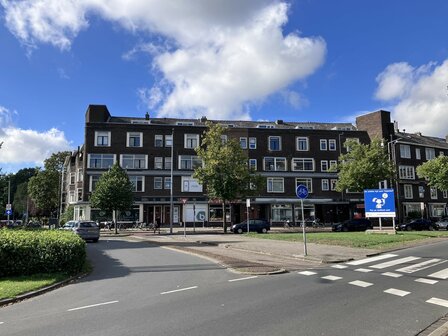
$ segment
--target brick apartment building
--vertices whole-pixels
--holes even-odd
[[[335,192],[337,173],[330,171],[330,167],[336,163],[340,154],[346,152],[342,145],[348,138],[357,139],[362,143],[367,143],[376,136],[384,139],[392,158],[396,160],[398,179],[391,187],[398,188],[398,214],[403,217],[419,208],[425,216],[439,216],[445,213],[446,192],[434,191],[415,176],[415,167],[431,157],[448,152],[448,144],[442,139],[413,134],[400,133],[390,121],[390,112],[378,111],[357,118],[357,128],[349,123],[288,122],[281,120],[268,122],[213,120],[226,127],[226,137],[236,138],[247,155],[249,165],[266,179],[266,187],[258,196],[251,199],[250,218],[266,218],[274,224],[286,221],[295,222],[301,220],[300,204],[295,194],[296,185],[306,184],[311,193],[304,202],[305,218],[316,217],[327,223],[340,221],[355,216],[363,216],[363,193]],[[204,221],[221,226],[223,218],[222,206],[208,199],[204,188],[192,176],[195,167],[202,164],[194,149],[200,144],[202,135],[206,128],[207,118],[194,119],[151,118],[148,113],[143,117],[122,117],[112,116],[105,105],[89,105],[86,112],[84,144],[66,160],[63,181],[63,208],[73,204],[75,211],[75,219],[105,220],[111,215],[90,207],[89,198],[100,176],[116,161],[126,170],[134,187],[134,208],[121,214],[119,220],[170,223],[171,185],[173,201],[173,224],[184,222],[190,223]],[[246,218],[246,201],[234,201],[226,211],[227,220],[238,223]]]

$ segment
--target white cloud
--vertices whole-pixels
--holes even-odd
[[[123,59],[130,59],[138,52],[148,52],[152,58],[152,72],[161,80],[156,82],[150,98],[157,96],[160,116],[185,117],[196,117],[206,114],[209,118],[231,119],[249,119],[249,105],[258,103],[268,96],[286,89],[293,83],[310,75],[325,61],[326,45],[322,38],[302,37],[296,32],[283,35],[283,27],[287,23],[289,6],[286,2],[267,0],[242,0],[238,1],[218,0],[172,1],[144,0],[78,0],[30,0],[14,1],[0,0],[5,9],[7,26],[23,44],[34,46],[38,43],[49,43],[61,49],[69,48],[74,37],[83,29],[87,29],[89,15],[100,15],[103,19],[116,23],[133,32],[138,31],[151,32],[152,42],[142,43],[123,55]],[[146,95],[142,95],[150,108],[155,99],[148,100]]]
[[[447,117],[448,107],[447,85],[448,71],[448,60],[439,65],[432,62],[417,68],[412,67],[406,63],[398,63],[390,65],[376,78],[380,78],[378,91],[383,90],[383,93],[377,97],[387,101],[393,100],[391,111],[394,119],[398,121],[400,129],[406,129],[407,132],[421,132],[426,135],[445,137],[448,133],[448,121]],[[397,72],[389,70],[396,68],[406,69],[397,81]],[[384,83],[395,83],[399,83],[398,85],[390,84],[391,89],[389,94],[383,89],[388,86]]]
[[[22,164],[41,165],[46,158],[50,157],[52,153],[61,151],[70,150],[70,145],[63,132],[54,128],[44,132],[40,132],[33,130],[28,130],[17,128],[13,125],[13,116],[17,112],[11,112],[7,109],[0,106],[0,143],[3,142],[2,148],[0,150],[0,163],[3,166],[18,165]]]

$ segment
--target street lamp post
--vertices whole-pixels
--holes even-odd
[[[174,209],[173,202],[173,176],[174,156],[174,128],[172,129],[171,138],[171,161],[170,180],[171,180],[170,187],[170,234],[174,233],[173,232]]]
[[[9,177],[8,182],[8,204],[10,207],[11,202],[10,204],[10,192],[11,184],[11,180]],[[9,224],[10,215],[8,211],[7,216],[7,223]]]

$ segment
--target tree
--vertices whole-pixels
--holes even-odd
[[[18,213],[22,216],[27,212],[28,194],[28,184],[27,182],[23,182],[17,186],[16,191],[14,194],[14,211]]]
[[[90,199],[92,207],[107,211],[112,212],[113,216],[113,221],[115,224],[115,233],[118,233],[117,229],[116,212],[119,211],[124,211],[130,209],[133,204],[133,185],[130,181],[128,176],[124,170],[119,165],[117,161],[109,171],[103,174],[98,181]]]
[[[59,224],[61,224],[61,225],[67,222],[68,221],[73,220],[74,216],[74,206],[70,204],[61,216]]]
[[[394,175],[394,164],[390,161],[386,151],[382,144],[381,140],[375,139],[369,144],[361,144],[354,140],[348,139],[344,144],[348,151],[346,154],[342,154],[339,158],[339,162],[337,166],[338,171],[338,181],[336,186],[336,190],[341,192],[345,190],[349,190],[353,192],[361,192],[365,189],[377,189],[380,181],[393,179]]]
[[[263,182],[262,177],[248,168],[248,160],[238,141],[234,138],[224,142],[222,138],[225,129],[219,124],[207,123],[208,130],[204,132],[204,136],[200,147],[196,148],[196,152],[203,162],[203,166],[195,169],[193,176],[202,184],[206,186],[206,191],[209,198],[221,200],[223,208],[223,228],[225,234],[227,230],[225,211],[227,202],[257,194],[262,186]]]
[[[417,167],[417,174],[419,178],[424,178],[428,181],[428,185],[435,187],[441,190],[448,190],[448,156],[439,156],[435,158],[428,161]]]

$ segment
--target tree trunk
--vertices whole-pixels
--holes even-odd
[[[113,215],[113,219],[115,234],[118,234],[118,227],[116,219],[116,210],[113,210],[112,215]]]
[[[227,229],[226,216],[226,202],[227,201],[223,200],[223,232],[226,233],[227,233]]]

